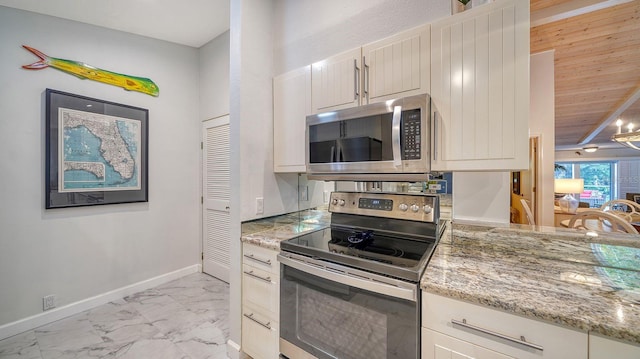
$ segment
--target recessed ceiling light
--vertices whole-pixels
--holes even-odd
[[[586,152],[592,153],[598,150],[599,147],[594,145],[591,145],[583,147],[583,150]]]

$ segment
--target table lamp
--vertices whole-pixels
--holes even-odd
[[[569,213],[576,213],[577,207],[578,209],[579,200],[574,197],[573,194],[578,193],[582,193],[584,189],[584,179],[555,179],[554,186],[555,187],[554,192],[559,193],[565,194],[565,196],[559,199],[558,202],[562,212]]]

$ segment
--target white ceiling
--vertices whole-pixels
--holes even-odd
[[[229,29],[229,0],[74,0],[0,0],[0,5],[58,17],[153,38],[172,42],[198,48]]]

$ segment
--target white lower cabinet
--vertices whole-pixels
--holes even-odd
[[[423,291],[422,302],[422,359],[505,358],[534,359],[548,358],[579,359],[588,359],[588,333],[578,331],[511,314],[501,311],[429,293]]]
[[[255,359],[271,359],[278,358],[279,354],[279,266],[277,260],[277,251],[264,248],[244,242],[243,247],[242,306],[242,349],[244,353]]]
[[[426,328],[422,328],[422,340],[421,359],[505,359],[510,357],[452,337],[440,333]]]
[[[592,334],[589,334],[589,359],[609,359],[613,358],[620,359],[636,359],[640,358],[640,345],[636,345],[618,341]]]
[[[249,307],[243,305],[242,332],[242,348],[245,353],[256,359],[274,359],[279,357],[279,347],[278,345],[279,339],[278,323],[271,320],[268,316],[264,316],[257,310],[253,310]]]

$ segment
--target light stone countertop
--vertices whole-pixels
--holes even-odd
[[[297,237],[303,234],[328,227],[330,223],[330,213],[325,209],[320,208],[301,211],[242,223],[241,228],[241,242],[254,244],[266,248],[279,251],[281,241]]]
[[[640,236],[606,234],[595,237],[574,230],[545,227],[453,223],[446,231],[434,253],[421,282],[421,288],[426,291],[532,318],[635,343],[640,345]]]

